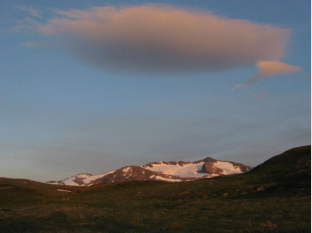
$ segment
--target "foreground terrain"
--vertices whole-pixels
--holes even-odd
[[[172,183],[149,181],[135,181],[96,185],[88,187],[78,187],[59,185],[49,185],[27,180],[0,178],[0,232],[311,232],[311,146],[304,146],[287,151],[280,155],[274,157],[247,173],[200,180],[190,182]]]

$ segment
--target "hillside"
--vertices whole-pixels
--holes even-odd
[[[90,187],[81,186],[51,185],[25,180],[0,178],[0,232],[223,232],[311,232],[311,149],[309,145],[287,151],[270,159],[247,173],[197,180],[193,182],[180,182],[176,183],[144,181],[119,182],[89,186]]]
[[[275,156],[254,168],[248,174],[248,178],[259,184],[262,183],[270,184],[269,190],[274,189],[286,191],[299,192],[310,192],[311,186],[311,146],[301,146],[284,152],[284,153]]]
[[[274,179],[275,180],[294,180],[309,179],[310,172],[311,172],[310,168],[311,158],[311,146],[304,146],[296,148],[287,151],[279,155],[277,155],[266,161],[262,164],[259,165],[250,171],[249,174],[256,174],[261,175],[265,177]]]

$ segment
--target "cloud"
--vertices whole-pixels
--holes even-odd
[[[281,74],[286,73],[294,72],[302,70],[300,69],[302,68],[295,66],[290,65],[277,61],[260,61],[255,65],[259,68],[259,72],[255,75],[249,78],[246,83],[248,85],[250,85],[262,79]]]
[[[40,47],[40,44],[38,43],[36,43],[32,41],[26,41],[22,43],[22,45],[28,48],[36,48]]]
[[[250,96],[257,99],[262,99],[268,96],[268,94],[264,92],[260,93],[256,93],[253,92],[249,93]]]
[[[245,88],[249,87],[249,85],[243,84],[238,84],[234,86],[233,85],[232,90],[240,89],[241,88]]]
[[[41,11],[38,9],[36,9],[34,8],[21,5],[15,5],[14,7],[19,9],[25,12],[34,17],[40,18],[42,17],[41,15]]]
[[[71,9],[67,11],[55,10],[54,15],[45,23],[29,21],[22,25],[18,25],[19,29],[24,28],[30,31],[30,27],[42,36],[53,39],[57,38],[64,48],[80,60],[99,68],[120,70],[125,69],[140,71],[171,72],[198,71],[217,71],[254,65],[258,60],[279,60],[283,55],[291,30],[267,25],[263,25],[246,20],[225,18],[203,10],[184,8],[168,5],[147,4],[142,6],[114,7],[95,7],[84,10]]]

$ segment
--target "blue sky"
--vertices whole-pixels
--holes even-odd
[[[309,0],[271,1],[150,1],[59,1],[14,1],[1,2],[0,31],[1,52],[0,67],[0,177],[25,178],[38,181],[59,180],[83,172],[99,174],[128,165],[142,165],[149,162],[161,160],[167,161],[178,160],[195,161],[209,156],[216,159],[233,161],[255,166],[273,156],[293,147],[311,144],[311,110],[311,8]]]

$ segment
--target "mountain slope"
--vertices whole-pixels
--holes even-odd
[[[78,186],[88,186],[97,184],[110,183],[122,181],[140,180],[141,181],[162,181],[173,182],[192,181],[201,178],[209,178],[222,175],[226,175],[245,172],[250,170],[252,167],[238,163],[227,161],[220,161],[209,157],[205,159],[193,162],[182,161],[176,162],[173,161],[169,162],[158,161],[141,166],[128,166],[99,175],[93,175],[85,173],[74,176],[61,181],[51,181],[47,184],[56,184]]]
[[[263,178],[272,179],[276,181],[298,179],[310,179],[311,173],[311,147],[309,144],[308,146],[304,146],[291,149],[286,151],[281,154],[275,156],[261,164],[252,169],[249,173],[251,175],[259,175],[263,177]]]

